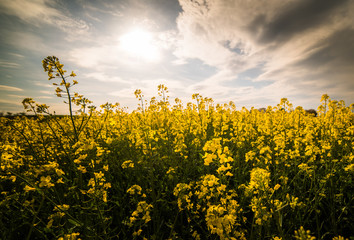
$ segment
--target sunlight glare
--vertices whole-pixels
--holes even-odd
[[[160,56],[159,50],[158,49],[154,42],[152,34],[146,31],[139,29],[137,29],[124,35],[120,38],[120,48],[131,56],[140,59],[150,62],[155,62],[159,60]]]

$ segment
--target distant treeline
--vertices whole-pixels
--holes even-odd
[[[311,114],[315,116],[316,118],[317,115],[317,111],[314,109],[306,109],[308,110],[304,110],[309,114]],[[259,108],[258,111],[262,112],[266,112],[266,108]]]
[[[10,112],[8,112],[5,114],[2,112],[0,112],[0,118],[3,117],[9,119],[13,119],[17,117],[23,117],[37,119],[38,117],[38,115],[31,114],[27,114],[23,112],[19,113],[14,113],[14,114]],[[43,116],[50,117],[54,117],[61,118],[69,115],[41,115]]]

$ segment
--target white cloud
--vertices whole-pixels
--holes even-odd
[[[52,92],[53,91],[40,90],[42,91],[38,91],[41,93],[50,95],[54,95],[54,91]]]
[[[8,94],[7,95],[8,97],[19,98],[25,98],[28,96],[22,95]]]
[[[0,67],[7,68],[19,68],[20,65],[16,63],[13,62],[0,60]]]
[[[22,103],[21,102],[13,101],[5,99],[0,99],[0,103],[5,104],[15,105],[22,106]]]
[[[16,53],[8,53],[9,55],[14,56],[17,58],[21,59],[25,57],[26,56]]]
[[[74,47],[69,50],[69,60],[82,67],[103,71],[108,68],[116,68],[119,66],[123,66],[123,68],[143,68],[150,65],[159,64],[164,60],[163,51],[172,48],[174,45],[174,36],[171,31],[161,32],[150,32],[142,27],[141,28],[137,27],[129,29],[119,34],[112,34],[110,33],[104,36],[100,36],[93,39],[90,43],[83,47]],[[144,38],[143,34],[134,34],[136,29],[140,29],[147,34],[146,39],[133,39],[140,36]],[[128,43],[123,39],[128,36],[130,36]]]
[[[15,87],[4,85],[0,85],[0,91],[23,91],[23,89]]]
[[[43,87],[48,88],[54,88],[54,86],[50,84],[46,83],[44,83],[41,81],[34,81],[33,83],[34,85]]]
[[[124,80],[119,77],[115,76],[110,76],[102,72],[91,72],[93,73],[88,73],[83,75],[84,78],[90,78],[103,82],[112,82],[128,84],[131,82]]]
[[[47,96],[37,96],[36,99],[53,99],[53,97]]]
[[[89,25],[81,19],[75,19],[68,14],[60,11],[59,7],[55,1],[51,0],[33,0],[29,1],[25,0],[13,0],[9,1],[5,0],[0,0],[0,12],[6,14],[15,16],[19,18],[25,22],[32,24],[36,26],[41,26],[41,24],[45,23],[58,28],[69,35],[69,41],[77,38],[74,36],[81,36],[87,34],[89,29]]]
[[[255,8],[255,4],[250,4],[245,1],[227,1],[217,0],[213,1],[195,2],[181,0],[180,3],[184,11],[177,19],[177,24],[180,35],[179,36],[178,47],[175,53],[178,57],[194,58],[198,58],[208,64],[220,68],[228,67],[236,58],[238,62],[238,67],[242,67],[245,61],[245,55],[249,58],[259,50],[255,44],[249,37],[244,27],[254,14]],[[231,51],[231,48],[239,48],[242,54]],[[226,41],[229,46],[224,46]]]
[[[124,64],[128,65],[129,62],[122,52],[118,48],[118,41],[112,37],[110,40],[104,39],[96,39],[96,43],[90,46],[74,48],[69,51],[68,57],[69,61],[75,62],[78,66],[97,71],[102,71],[106,69],[112,68],[116,68],[117,65]],[[133,65],[133,61],[131,64]]]
[[[82,1],[84,5],[83,6],[84,8],[93,13],[98,13],[96,12],[102,13],[106,15],[111,15],[117,17],[122,17],[123,15],[121,11],[117,9],[117,5],[116,7],[113,3],[111,3],[104,1],[95,1],[94,4],[91,3],[87,1]],[[89,17],[96,21],[101,22],[101,20],[87,13],[88,17]],[[99,7],[97,7],[98,4]]]
[[[23,32],[15,30],[16,31],[10,32],[5,32],[7,33],[3,36],[2,36],[4,40],[7,44],[11,45],[17,49],[34,51],[35,52],[50,52],[53,50],[46,44],[45,44],[43,39],[36,34],[28,32]]]

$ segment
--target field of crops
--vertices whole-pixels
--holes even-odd
[[[135,91],[140,104],[136,111],[128,113],[118,105],[107,104],[98,109],[87,107],[91,103],[82,96],[69,92],[76,81],[70,83],[58,59],[48,58],[42,63],[49,76],[58,86],[56,94],[66,97],[70,115],[61,117],[50,116],[46,105],[38,105],[31,99],[25,99],[23,103],[26,108],[36,114],[37,118],[19,117],[15,119],[1,118],[0,126],[1,156],[0,169],[0,239],[186,239],[350,239],[354,239],[354,183],[354,122],[353,105],[346,107],[343,101],[334,101],[324,94],[317,118],[300,107],[295,108],[284,98],[276,107],[270,107],[264,112],[253,109],[238,108],[232,103],[219,105],[197,94],[193,95],[192,102],[184,105],[177,99],[171,104],[167,96],[168,90],[163,84],[158,87],[158,97],[146,103],[140,90]],[[73,114],[72,104],[82,108],[81,114]]]

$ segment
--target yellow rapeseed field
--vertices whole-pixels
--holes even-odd
[[[117,104],[106,104],[98,108],[91,106],[91,102],[83,96],[71,91],[78,82],[74,80],[75,72],[67,75],[57,57],[49,57],[43,60],[44,70],[48,73],[49,79],[56,87],[57,96],[65,98],[68,106],[69,116],[57,116],[50,114],[48,105],[38,104],[28,98],[23,101],[24,106],[34,117],[1,118],[0,179],[0,239],[202,239],[337,239],[354,239],[354,184],[354,123],[353,104],[348,108],[343,101],[332,100],[323,94],[317,116],[307,113],[301,106],[294,109],[285,97],[276,107],[270,107],[264,112],[253,109],[238,108],[232,103],[221,105],[197,94],[192,96],[192,102],[185,105],[178,99],[172,104],[168,97],[168,89],[162,85],[158,86],[158,97],[146,101],[140,89],[135,92],[140,107],[130,114]],[[78,107],[81,112],[74,112]]]

